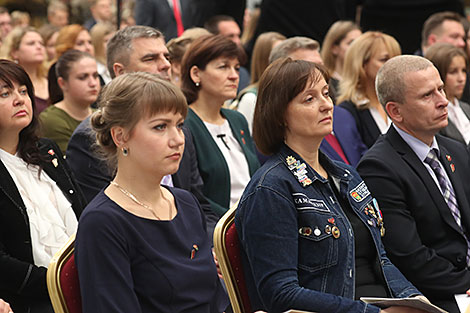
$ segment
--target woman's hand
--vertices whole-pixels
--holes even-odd
[[[11,309],[9,304],[1,299],[0,300],[0,313],[13,313],[12,309]]]
[[[428,311],[425,311],[409,307],[403,306],[393,306],[388,308],[380,311],[382,313],[425,313]]]

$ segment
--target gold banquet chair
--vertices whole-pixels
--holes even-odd
[[[231,303],[234,313],[252,313],[251,304],[246,286],[240,251],[240,244],[237,232],[235,228],[234,219],[238,201],[232,208],[228,210],[218,222],[214,231],[214,248],[224,280]]]
[[[74,259],[74,249],[75,235],[72,235],[67,242],[53,257],[49,265],[47,273],[47,285],[53,308],[55,313],[82,313],[82,307],[80,289],[77,270]]]

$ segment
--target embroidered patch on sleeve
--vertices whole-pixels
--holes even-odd
[[[357,202],[359,202],[363,201],[366,197],[370,195],[370,193],[367,187],[364,182],[363,180],[360,184],[353,189],[351,190],[350,194],[353,199]]]

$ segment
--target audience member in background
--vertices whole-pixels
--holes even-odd
[[[202,36],[211,34],[209,31],[203,28],[191,28],[184,31],[181,36],[171,39],[166,45],[168,49],[169,55],[169,60],[171,64],[171,68],[170,72],[171,82],[175,84],[176,86],[181,87],[181,64],[184,54],[191,43],[196,39]]]
[[[235,98],[239,79],[240,60],[244,57],[244,53],[238,45],[221,35],[212,35],[198,38],[190,46],[183,58],[181,75],[182,79],[182,88],[190,108],[185,123],[191,131],[195,145],[200,173],[204,183],[203,190],[211,205],[212,210],[221,217],[228,209],[238,201],[247,183],[259,166],[254,146],[246,120],[243,115],[235,111],[222,108],[224,101]]]
[[[63,54],[56,63],[57,81],[63,93],[64,99],[49,107],[40,114],[41,126],[42,135],[55,141],[64,154],[69,140],[77,126],[92,113],[91,104],[96,101],[100,90],[100,84],[98,76],[97,67],[95,59],[88,53],[76,50],[70,50]]]
[[[0,49],[0,53],[1,57],[7,59],[15,61],[25,69],[33,83],[35,96],[36,110],[36,114],[38,114],[44,110],[48,105],[49,94],[48,89],[46,58],[46,53],[43,39],[39,33],[34,28],[28,27],[24,28],[18,27],[12,30],[4,41]]]
[[[347,51],[344,62],[342,79],[339,86],[338,104],[334,111],[334,132],[352,166],[356,166],[361,157],[375,142],[379,136],[387,131],[391,122],[382,106],[379,102],[375,90],[375,78],[378,70],[388,59],[401,54],[400,46],[394,38],[380,32],[367,32],[356,38]]]
[[[463,49],[465,46],[465,41],[466,35],[461,21],[462,17],[458,13],[446,11],[448,12],[439,12],[434,14],[427,18],[423,25],[421,40],[421,51],[418,51],[414,54],[423,55],[429,47],[435,43],[444,42],[452,44],[457,47]]]
[[[280,58],[288,56],[295,60],[303,60],[313,62],[319,64],[324,64],[320,54],[320,45],[317,41],[310,38],[297,36],[296,37],[292,37],[285,40],[272,49],[269,58],[269,62],[271,63]]]
[[[111,23],[113,18],[112,9],[112,4],[111,0],[90,0],[90,11],[92,16],[84,23],[84,27],[90,31],[95,24],[100,22],[105,23]]]
[[[0,271],[2,276],[0,282],[0,297],[8,302],[16,313],[53,313],[46,284],[46,274],[51,258],[75,232],[77,228],[77,220],[84,206],[85,201],[59,148],[52,140],[38,138],[38,125],[32,82],[22,67],[8,60],[0,60],[1,99],[0,104],[0,178],[0,205],[1,209],[0,228],[2,234],[0,238]]]
[[[91,41],[91,37],[87,29],[80,25],[76,24],[73,24],[62,27],[56,41],[56,60],[67,51],[74,49],[88,53],[94,57],[94,48]],[[63,96],[62,91],[57,82],[57,77],[55,68],[56,64],[54,62],[49,69],[48,76],[50,103],[54,104],[62,100]]]
[[[10,303],[5,302],[4,300],[0,299],[0,313],[13,313],[13,312],[9,304]]]
[[[11,17],[8,10],[4,7],[0,7],[0,38],[3,40],[8,34],[12,29],[11,18]]]
[[[362,297],[379,297],[402,298],[420,295],[419,291],[411,285],[386,256],[381,240],[384,233],[379,209],[361,178],[351,166],[331,160],[319,150],[320,143],[332,130],[333,103],[328,94],[328,75],[323,66],[309,62],[282,58],[274,62],[261,77],[254,126],[254,137],[257,145],[264,153],[273,155],[254,175],[244,192],[237,209],[235,224],[241,243],[243,265],[247,288],[253,311],[284,312],[292,308],[314,312],[336,312],[340,313],[361,312],[423,312],[409,308],[391,306],[384,310],[358,300]]]
[[[239,26],[233,17],[225,15],[215,15],[205,22],[204,27],[210,32],[215,35],[219,34],[226,37],[235,43],[242,48],[240,39],[241,31]],[[250,81],[250,74],[246,68],[240,66],[239,77],[239,85],[237,91],[237,93],[244,89],[249,85]]]
[[[138,71],[152,73],[169,80],[169,73],[170,65],[167,59],[168,51],[165,46],[165,42],[162,33],[155,29],[147,26],[131,26],[118,31],[109,41],[107,47],[107,57],[108,67],[113,78],[124,74]],[[100,190],[107,186],[114,176],[106,164],[96,155],[94,147],[95,141],[95,134],[90,125],[89,119],[85,119],[77,128],[70,139],[67,151],[67,158],[76,178],[88,201],[92,200]],[[174,174],[165,178],[162,183],[187,190],[194,194],[198,200],[206,216],[207,228],[208,233],[211,239],[218,216],[213,213],[207,200],[204,196],[202,190],[203,183],[198,170],[197,158],[191,134],[185,126],[183,130],[185,137],[185,145],[184,150],[178,171]]]
[[[100,110],[93,115],[91,121],[99,147],[116,174],[111,183],[88,204],[80,220],[75,253],[79,277],[83,311],[90,312],[179,312],[219,313],[225,311],[229,302],[218,277],[211,250],[211,243],[206,233],[204,215],[194,195],[184,190],[160,185],[163,178],[176,172],[183,155],[184,145],[183,123],[188,109],[184,96],[178,88],[169,82],[147,73],[131,73],[119,76],[106,86],[100,98]]]
[[[362,34],[362,33],[358,25],[351,21],[337,21],[331,26],[326,35],[322,45],[321,54],[324,64],[329,72],[330,77],[330,96],[336,104],[336,96],[338,92],[339,82],[341,80],[342,76],[344,60],[346,52],[352,42]]]
[[[11,14],[11,20],[12,26],[13,28],[18,27],[26,27],[30,26],[30,22],[31,18],[30,14],[28,12],[20,11],[13,11]]]
[[[103,22],[99,22],[93,26],[90,32],[91,39],[94,49],[95,53],[94,55],[97,62],[98,72],[105,84],[109,83],[111,80],[111,76],[107,68],[106,53],[106,49],[107,43],[112,36],[114,35],[116,27],[112,24]]]
[[[252,9],[251,10],[247,8],[245,11],[243,25],[243,31],[241,36],[240,39],[241,44],[245,47],[253,38],[254,37],[257,25],[260,15],[260,7],[256,7]]]
[[[273,48],[282,41],[286,39],[282,34],[275,32],[266,32],[268,33],[261,34],[256,41],[253,51],[251,63],[251,78],[250,85],[241,91],[238,95],[237,100],[235,100],[231,107],[235,108],[244,115],[247,120],[249,127],[251,133],[252,130],[253,116],[255,109],[256,100],[257,96],[258,82],[262,74],[269,64],[269,56]]]
[[[60,28],[51,24],[45,24],[39,28],[38,31],[42,37],[46,50],[47,56],[47,60],[48,62],[52,62],[56,57],[56,51],[55,46],[56,42],[59,32]]]
[[[54,0],[49,3],[47,10],[47,17],[49,24],[53,25],[60,28],[65,26],[68,25],[69,21],[69,13],[68,8],[64,3],[59,0]]]
[[[450,101],[447,107],[448,115],[448,125],[438,132],[443,135],[454,139],[463,143],[468,146],[470,142],[470,104],[459,100],[462,95],[466,81],[468,66],[468,61],[466,53],[461,49],[447,43],[436,43],[426,50],[425,57],[431,61],[438,70],[441,78],[444,83],[444,87],[446,98]]]

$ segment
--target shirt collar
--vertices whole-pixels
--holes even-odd
[[[427,144],[426,144],[413,136],[402,130],[394,124],[392,124],[395,129],[402,138],[415,153],[422,162],[425,160],[428,154],[431,149],[436,149],[438,158],[440,154],[439,147],[436,141],[435,137],[433,137],[432,143],[430,148]]]

